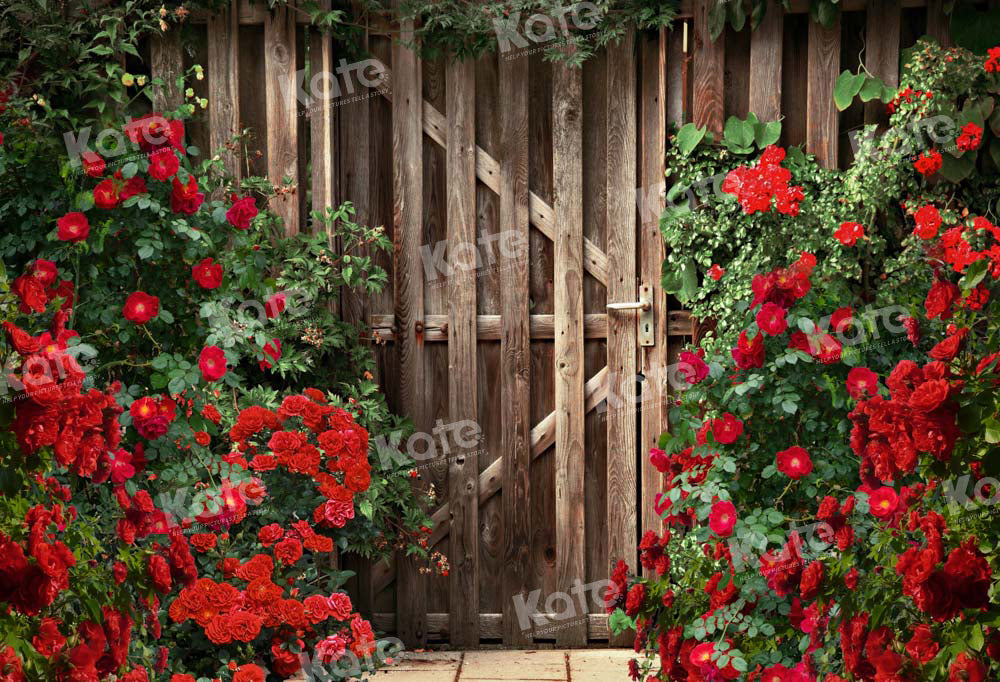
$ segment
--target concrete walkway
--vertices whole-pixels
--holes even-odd
[[[622,649],[581,649],[577,650],[495,650],[456,652],[407,652],[399,662],[380,671],[371,678],[374,682],[472,682],[496,680],[507,682],[628,682],[627,661],[635,655],[633,651]]]

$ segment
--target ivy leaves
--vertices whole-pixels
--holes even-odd
[[[890,101],[895,94],[895,90],[887,86],[879,79],[864,72],[854,73],[848,70],[844,70],[837,79],[834,86],[834,101],[838,110],[843,111],[851,105],[855,97],[859,97],[864,102],[875,100],[886,102]]]

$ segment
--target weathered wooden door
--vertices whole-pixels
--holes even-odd
[[[689,330],[685,314],[670,311],[659,285],[663,248],[657,225],[663,193],[667,38],[655,35],[627,39],[578,68],[544,62],[539,54],[505,53],[473,63],[423,63],[400,45],[372,35],[372,51],[382,54],[391,74],[391,93],[361,108],[346,103],[340,110],[343,193],[368,208],[364,220],[386,224],[394,240],[392,291],[364,303],[382,347],[382,378],[397,409],[412,418],[419,432],[403,446],[417,454],[422,481],[437,492],[431,547],[449,556],[449,576],[428,576],[402,557],[392,566],[377,565],[368,589],[376,624],[412,645],[442,639],[466,647],[490,641],[527,646],[542,640],[575,646],[609,639],[600,598],[613,561],[623,557],[634,567],[641,530],[660,526],[651,504],[660,482],[644,455],[665,427],[667,391],[661,385],[669,363],[668,330],[675,348]],[[392,139],[390,154],[352,155],[364,127],[371,139]],[[391,188],[363,183],[373,177],[392,178]]]

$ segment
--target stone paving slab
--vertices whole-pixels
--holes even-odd
[[[407,653],[401,661],[370,678],[376,682],[568,682],[628,682],[627,661],[635,655],[631,650],[621,649],[606,650],[584,649],[580,650],[522,650]]]

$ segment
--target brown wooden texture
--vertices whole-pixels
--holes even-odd
[[[721,35],[714,41],[710,40],[708,28],[708,14],[711,0],[695,0],[694,35],[693,121],[698,127],[707,126],[708,130],[720,135],[723,129],[724,98],[725,35]]]
[[[450,448],[448,474],[450,509],[450,587],[451,643],[456,646],[476,646],[479,642],[478,468],[476,451],[480,442],[474,439],[470,448],[465,424],[478,425],[476,359],[476,295],[475,140],[474,111],[475,93],[474,64],[469,62],[448,61],[446,86],[449,133],[447,152],[447,236],[450,259],[449,296],[448,391],[452,424],[462,424],[457,443]]]
[[[870,73],[879,78],[888,86],[895,87],[899,84],[900,16],[900,3],[894,0],[871,0],[867,10],[867,23],[865,52],[863,62]],[[865,104],[865,123],[889,123],[884,103],[879,101],[872,101]]]
[[[749,110],[754,113],[763,121],[777,121],[781,114],[782,78],[782,55],[783,11],[778,3],[770,3],[761,22],[751,36],[749,74]]]
[[[228,147],[229,141],[240,131],[239,88],[240,77],[239,46],[238,3],[234,0],[229,7],[222,10],[208,22],[208,57],[210,144],[209,154],[219,154],[227,172],[239,179],[240,173],[236,155]]]
[[[641,533],[650,530],[659,532],[662,524],[653,507],[655,496],[663,490],[663,477],[649,462],[648,453],[666,428],[666,397],[661,381],[666,364],[668,336],[667,331],[668,300],[662,289],[660,276],[665,250],[658,223],[654,221],[641,223],[639,242],[639,273],[641,284],[650,286],[653,292],[654,333],[655,345],[641,348],[639,360],[642,377],[640,399],[640,435],[639,460],[641,503],[639,522]],[[665,173],[665,148],[666,108],[664,103],[666,87],[666,56],[663,41],[647,40],[640,46],[641,72],[639,99],[639,183],[645,186],[663,181]],[[665,202],[660,198],[657,205],[657,213],[662,211]]]
[[[299,198],[297,192],[302,191],[299,183],[298,148],[297,84],[296,79],[297,51],[296,26],[294,18],[295,10],[283,5],[277,7],[264,18],[264,41],[267,137],[267,175],[273,185],[282,186],[287,178],[291,186],[282,188],[282,194],[271,201],[271,207],[283,220],[285,234],[296,234],[299,230]]]
[[[163,80],[163,85],[154,89],[153,98],[153,110],[159,112],[166,112],[176,109],[183,101],[183,93],[177,86],[177,78],[183,74],[183,60],[181,48],[181,28],[175,27],[150,41],[150,65],[152,77]]]
[[[611,303],[637,300],[636,211],[632,190],[636,186],[636,85],[633,35],[629,32],[620,44],[609,47],[607,58],[607,209],[609,278],[606,296]],[[637,368],[637,311],[608,312],[607,363],[612,390],[620,397],[618,406],[609,405],[606,415],[607,442],[606,527],[609,560],[623,558],[630,562],[636,554],[636,516],[635,499],[637,486],[635,447],[637,428],[635,407],[633,401]],[[626,633],[610,642],[615,645],[627,645],[629,637]]]
[[[309,34],[310,75],[310,98],[305,109],[310,124],[311,196],[311,211],[324,211],[328,207],[337,208],[336,188],[337,178],[335,143],[337,113],[334,106],[335,82],[333,45],[331,37],[313,29]],[[323,9],[329,9],[331,0],[324,0],[320,3]],[[311,91],[313,82],[318,86],[315,92]]]
[[[528,96],[529,62],[526,56],[499,60],[499,81],[501,154],[500,161],[500,232],[509,234],[522,247],[501,261],[501,359],[500,363],[503,488],[503,555],[506,568],[503,574],[501,596],[503,600],[503,643],[509,646],[527,645],[531,640],[518,622],[514,600],[518,596],[525,600],[529,591],[531,526],[530,503],[531,491],[530,404],[529,260],[527,250],[530,237],[528,194]]]
[[[393,186],[393,211],[395,278],[394,287],[396,324],[399,330],[397,341],[400,367],[399,390],[401,407],[414,421],[418,430],[429,426],[425,416],[424,390],[423,317],[424,313],[423,270],[420,257],[423,184],[421,155],[422,147],[422,98],[420,65],[413,52],[394,42],[392,51],[394,74],[393,81],[394,99],[392,112]],[[399,556],[397,560],[397,635],[409,646],[421,646],[426,640],[426,579],[420,574],[416,559]],[[406,41],[412,34],[412,25],[404,24],[400,38]]]
[[[570,595],[575,584],[584,580],[584,439],[583,288],[583,172],[581,156],[582,138],[582,87],[580,70],[561,63],[553,64],[553,86],[552,90],[554,206],[556,218],[554,295],[556,326],[554,359],[555,367],[556,443],[555,457],[556,547],[556,567],[557,585],[560,592]],[[555,633],[559,645],[579,645],[586,644],[586,624],[575,620]]]
[[[833,98],[833,89],[839,70],[841,21],[839,14],[832,27],[827,28],[814,21],[809,22],[808,39],[806,144],[808,150],[815,154],[822,167],[833,168],[837,167],[838,114]]]

